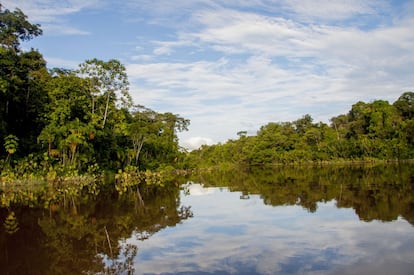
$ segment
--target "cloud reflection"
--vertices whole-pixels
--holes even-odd
[[[185,205],[191,205],[195,217],[173,228],[165,229],[144,242],[138,242],[132,238],[128,242],[137,244],[139,248],[135,263],[135,270],[140,274],[207,274],[318,274],[351,273],[365,274],[369,273],[386,274],[391,270],[401,274],[409,274],[414,266],[413,258],[414,230],[406,221],[399,219],[392,223],[384,223],[375,221],[367,223],[359,220],[352,209],[337,209],[334,201],[318,204],[318,212],[310,213],[299,206],[289,206],[271,207],[264,205],[260,196],[251,194],[249,200],[241,200],[239,192],[230,192],[226,189],[212,188],[203,189],[201,185],[193,184],[188,195],[182,196],[181,203]]]

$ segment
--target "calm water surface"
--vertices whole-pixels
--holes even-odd
[[[0,274],[360,274],[412,274],[414,267],[414,165],[392,165],[387,166],[367,166],[311,168],[281,168],[270,170],[239,171],[206,173],[179,180],[182,184],[177,188],[155,193],[142,191],[143,203],[134,191],[122,196],[106,192],[93,199],[73,199],[72,203],[55,203],[45,208],[41,197],[27,206],[21,201],[0,209],[0,218],[3,225],[0,231]],[[10,212],[19,228],[16,232],[10,232]],[[3,190],[2,196],[10,194]]]
[[[317,210],[312,213],[298,205],[283,205],[275,207],[263,204],[263,198],[259,195],[246,195],[239,192],[232,192],[227,188],[210,187],[206,188],[198,183],[184,186],[187,195],[181,193],[183,205],[190,205],[195,217],[183,223],[163,231],[144,242],[137,241],[133,236],[125,242],[138,246],[139,250],[134,262],[137,273],[172,274],[189,274],[203,272],[217,274],[375,274],[412,274],[414,266],[414,230],[412,225],[400,217],[391,222],[384,222],[375,220],[368,222],[361,222],[354,209],[344,208],[337,208],[337,200],[331,200],[317,203]]]

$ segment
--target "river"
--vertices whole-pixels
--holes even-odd
[[[0,231],[0,274],[364,274],[412,274],[414,267],[414,166],[410,164],[390,164],[386,165],[364,165],[313,167],[281,167],[270,169],[201,173],[177,179],[177,188],[168,188],[157,192],[141,190],[141,194],[132,192],[119,196],[113,192],[101,192],[99,196],[87,198],[73,198],[64,202],[46,205],[38,198],[33,202],[21,200],[0,209],[0,218],[3,225]]]

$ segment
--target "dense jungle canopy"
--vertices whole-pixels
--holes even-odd
[[[36,164],[42,161],[52,165],[57,164],[83,170],[95,163],[104,168],[118,169],[130,165],[135,165],[143,169],[155,169],[163,165],[174,165],[178,161],[180,154],[177,135],[177,131],[187,130],[190,121],[172,113],[160,113],[133,103],[129,91],[129,86],[125,67],[117,60],[104,61],[96,59],[90,59],[79,65],[78,70],[70,70],[63,68],[48,69],[41,53],[34,49],[22,51],[21,43],[34,38],[42,34],[41,26],[28,22],[26,15],[19,9],[12,12],[8,10],[0,11],[0,135],[2,143],[0,155],[6,164],[13,164],[12,160],[20,160],[24,158],[28,164],[32,159]]]
[[[211,146],[204,146],[198,150],[191,153],[191,163],[196,163],[200,166],[209,166],[221,163],[236,163],[246,165],[256,165],[305,162],[312,161],[374,160],[395,160],[412,159],[414,155],[414,92],[405,92],[392,104],[384,100],[376,100],[370,103],[360,102],[355,103],[347,114],[339,115],[330,119],[330,125],[322,122],[315,123],[310,115],[305,115],[301,118],[292,122],[271,122],[261,127],[255,136],[247,136],[245,131],[238,132],[239,139]]]

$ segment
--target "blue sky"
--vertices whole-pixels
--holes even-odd
[[[189,131],[180,134],[180,144],[192,149],[202,143],[215,143],[237,138],[236,133],[242,130],[254,135],[259,127],[271,121],[278,122],[293,121],[308,113],[317,121],[328,123],[331,117],[345,113],[358,101],[369,102],[376,99],[394,101],[405,91],[413,91],[414,45],[414,1],[356,0],[190,0],[120,0],[0,0],[4,7],[12,10],[17,7],[27,14],[30,22],[41,24],[44,34],[23,46],[37,48],[44,55],[49,67],[75,68],[85,60],[95,58],[106,60],[114,58],[120,60],[127,68],[130,84],[130,91],[135,103],[143,105],[159,112],[171,112],[191,120]]]

